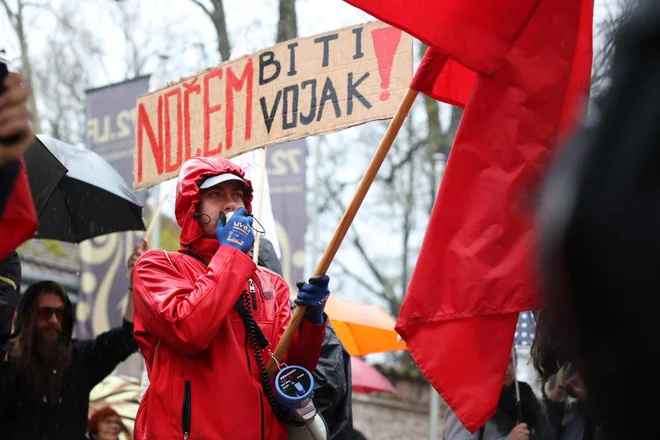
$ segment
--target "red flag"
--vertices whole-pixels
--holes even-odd
[[[411,83],[410,88],[421,92],[434,99],[441,101],[463,108],[465,107],[473,89],[476,76],[475,72],[458,63],[433,47],[429,47],[422,60]]]
[[[24,242],[32,237],[37,228],[37,219],[34,205],[30,190],[24,163],[21,158],[21,168],[11,194],[8,200],[0,219],[0,250],[0,261],[4,260],[13,251]]]
[[[413,276],[396,326],[421,370],[471,432],[478,430],[494,413],[503,382],[519,312],[541,307],[534,271],[535,254],[532,215],[536,187],[559,134],[577,118],[577,104],[590,85],[593,0],[578,2],[562,0],[484,2],[477,0],[398,1],[392,0],[345,0],[436,46],[429,50],[410,87],[443,101],[466,106]],[[471,78],[468,69],[474,70],[472,91],[467,90]],[[447,11],[454,21],[447,21]]]
[[[500,0],[494,1],[470,0],[344,0],[385,22],[403,30],[430,46],[434,47],[464,65],[476,71],[488,74],[493,73],[539,5],[542,0]]]

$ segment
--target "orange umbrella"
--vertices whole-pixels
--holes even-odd
[[[406,349],[405,343],[394,330],[395,320],[388,313],[378,306],[357,303],[330,296],[325,310],[336,333],[349,354],[356,356],[363,356],[373,353],[396,351]]]

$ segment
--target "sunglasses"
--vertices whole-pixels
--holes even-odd
[[[44,321],[49,321],[53,315],[57,321],[62,322],[64,317],[65,309],[62,307],[57,308],[47,307],[41,307],[37,309],[37,316],[39,320]]]

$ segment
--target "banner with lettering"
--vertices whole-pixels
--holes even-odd
[[[126,263],[132,252],[134,247],[142,238],[144,231],[103,235],[80,244],[81,273],[79,301],[76,308],[77,322],[76,326],[77,338],[90,338],[121,324],[124,309],[127,299],[128,280],[126,276]],[[134,158],[135,120],[136,113],[135,104],[138,96],[148,91],[149,85],[149,76],[87,91],[87,129],[86,146],[99,154],[112,165],[127,182],[131,182]],[[146,192],[138,193],[139,200],[144,203],[146,199]]]
[[[369,22],[314,36],[287,41],[251,55],[227,62],[138,98],[135,150],[134,188],[144,189],[176,176],[183,162],[194,156],[219,156],[231,158],[248,151],[314,135],[332,132],[370,121],[393,117],[411,81],[413,60],[412,37],[382,22]]]
[[[267,149],[267,170],[270,187],[270,194],[277,231],[277,236],[281,254],[280,258],[284,277],[290,286],[292,292],[297,292],[296,282],[304,277],[305,247],[305,234],[307,226],[306,199],[306,167],[307,151],[305,138],[274,146]]]

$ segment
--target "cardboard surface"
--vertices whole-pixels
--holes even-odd
[[[392,118],[412,78],[413,49],[411,37],[399,30],[380,22],[370,22],[310,37],[291,40],[242,58],[222,64],[138,98],[135,152],[134,189],[144,189],[176,176],[183,162],[194,156],[219,156],[231,158],[247,151],[309,136],[332,132],[370,121]]]

